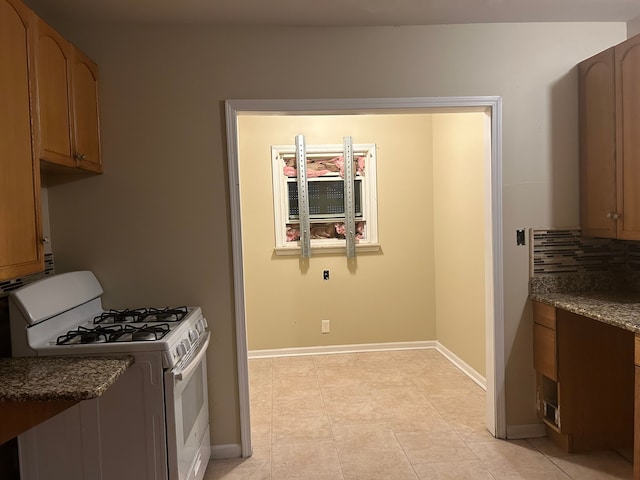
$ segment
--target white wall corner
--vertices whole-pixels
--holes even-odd
[[[227,444],[223,445],[211,445],[211,459],[214,460],[230,458],[237,458],[241,457],[242,453],[242,449],[240,444]]]
[[[507,425],[507,439],[521,439],[534,438],[545,437],[546,435],[544,424],[540,423],[538,424],[512,425]]]
[[[486,378],[465,362],[459,357],[438,341],[436,341],[436,349],[472,380],[481,387],[486,390]]]

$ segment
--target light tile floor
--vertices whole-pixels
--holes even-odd
[[[226,479],[279,480],[285,479],[316,480],[324,479],[375,480],[433,479],[514,480],[581,480],[632,479],[632,464],[617,452],[599,452],[586,455],[566,455],[545,438],[507,441],[493,439],[485,429],[485,392],[434,349],[254,359],[249,360],[253,457],[210,461],[204,480]]]

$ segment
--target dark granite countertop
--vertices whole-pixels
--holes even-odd
[[[0,358],[0,402],[16,402],[62,400],[79,401],[99,397],[135,362],[132,356],[86,357],[79,356],[73,357],[66,357],[32,357]]]
[[[529,295],[529,299],[552,305],[556,307],[636,333],[640,333],[640,294],[608,293],[534,293]]]

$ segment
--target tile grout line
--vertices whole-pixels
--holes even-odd
[[[269,422],[270,426],[269,433],[269,480],[273,479],[273,452],[274,448],[273,441],[273,428],[274,406],[275,402],[274,373],[274,363],[272,358],[270,364],[270,375],[271,397],[271,406],[270,413],[271,411]]]
[[[330,419],[325,400],[325,396],[323,390],[322,385],[318,376],[318,370],[316,362],[316,355],[312,356],[314,367],[314,372],[316,376],[316,380],[318,384],[320,393],[322,400],[324,412],[328,422],[331,435],[331,442],[336,454],[338,460],[338,464],[342,478],[343,480],[345,476],[342,463],[339,452],[337,447],[334,433],[333,424]]]
[[[534,448],[553,464],[559,470],[570,479],[573,480],[577,480],[572,477],[569,472],[565,471],[559,464],[554,461],[554,457],[551,456],[546,454],[527,439],[526,438],[526,442]]]
[[[422,405],[422,400],[426,400],[433,410],[433,414],[443,421],[442,427],[446,426],[456,434],[452,438],[456,438],[472,452],[473,456],[469,458],[470,462],[477,462],[478,467],[487,478],[498,479],[501,472],[496,469],[499,463],[492,462],[490,456],[483,455],[480,459],[481,452],[493,450],[481,449],[477,452],[469,447],[473,445],[479,445],[483,440],[480,434],[480,424],[473,405],[469,403],[470,407],[473,411],[472,418],[468,420],[457,416],[458,407],[463,407],[468,403],[463,401],[458,406],[459,400],[470,399],[469,395],[480,402],[484,400],[475,390],[465,393],[464,384],[458,385],[453,383],[451,391],[445,384],[443,390],[440,381],[447,382],[447,376],[440,377],[438,374],[441,369],[446,374],[445,368],[436,361],[432,367],[431,362],[427,362],[423,365],[416,364],[416,368],[409,371],[411,381],[406,384],[419,393],[419,397],[405,395],[400,391],[397,402],[406,399],[414,402],[418,400],[419,409],[426,409],[426,404]],[[347,382],[355,382],[357,376],[362,377],[362,391],[368,393],[375,404],[372,408],[384,408],[388,400],[396,397],[378,396],[374,395],[374,389],[377,393],[388,386],[390,390],[398,390],[391,381],[387,386],[387,380],[395,381],[395,378],[387,377],[385,370],[382,376],[376,376],[378,369],[387,363],[377,363],[374,357],[366,357],[360,362],[347,362],[347,364],[356,367],[356,371],[350,372],[342,377],[342,371],[339,367],[334,371],[331,363],[327,364],[319,360],[316,356],[312,356],[311,364],[313,368],[312,374],[314,378],[314,383],[318,386],[324,414],[329,426],[331,444],[335,453],[338,464],[336,466],[342,478],[345,478],[345,471],[343,467],[343,459],[339,452],[336,437],[336,428],[341,425],[340,421],[332,422],[329,415],[330,396],[331,390],[324,389],[320,379],[328,381],[330,385],[334,385],[333,379],[337,380],[336,386],[339,390]],[[524,439],[532,452],[536,452],[544,458],[552,467],[557,474],[567,479],[583,478],[581,473],[585,468],[590,472],[609,472],[608,468],[602,471],[602,465],[595,470],[593,465],[574,460],[571,465],[566,463],[564,457],[555,457],[545,454],[543,450],[549,451],[545,442],[533,442],[528,439]],[[416,457],[418,463],[414,464],[409,458],[407,448],[413,448],[410,443],[403,445],[397,436],[404,433],[403,427],[408,433],[412,431],[412,424],[398,424],[397,429],[393,425],[394,416],[385,416],[381,420],[380,424],[391,430],[393,437],[411,466],[406,472],[408,477],[421,478],[418,474],[421,469],[420,458]],[[269,467],[269,474],[272,479],[274,474],[273,454],[274,439],[273,422],[275,411],[275,400],[276,394],[274,386],[276,367],[272,361],[270,370],[271,384],[271,408],[269,440],[271,447]],[[618,455],[609,455],[602,457],[612,465],[618,466],[616,458],[628,460],[623,454],[613,451]],[[360,415],[354,419],[354,425],[366,425],[366,417]],[[438,428],[432,429],[429,424],[425,424],[425,432],[437,437]],[[334,406],[346,414],[346,404],[342,400]],[[403,403],[391,403],[402,409]],[[464,469],[471,469],[475,467],[465,465]],[[323,366],[329,367],[328,371],[323,371]],[[417,443],[415,448],[420,448],[421,443]],[[436,459],[434,461],[425,463],[439,463]],[[429,395],[430,393],[435,400],[435,404]],[[417,428],[416,433],[424,430]],[[266,468],[263,474],[266,480]],[[375,390],[372,385],[379,385]],[[412,409],[408,409],[410,417]],[[322,377],[320,373],[328,374]],[[452,376],[450,382],[455,382]],[[359,463],[352,466],[357,468]],[[496,451],[503,451],[501,447]],[[458,459],[461,463],[464,459]],[[564,461],[556,463],[560,459]],[[424,443],[425,448],[428,443]],[[434,376],[430,377],[432,372]],[[406,357],[411,361],[410,357]]]

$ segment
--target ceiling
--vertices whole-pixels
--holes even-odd
[[[385,26],[520,22],[626,22],[640,16],[640,0],[26,0],[28,4],[44,17],[88,22],[181,23],[194,23],[220,25],[343,26]]]

